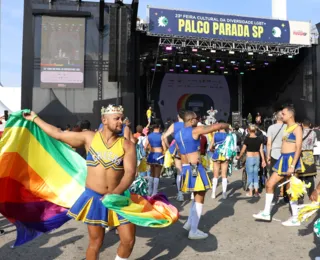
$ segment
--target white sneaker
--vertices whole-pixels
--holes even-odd
[[[260,220],[271,221],[271,217],[270,213],[268,214],[264,213],[264,211],[261,211],[257,214],[253,214],[253,217]]]
[[[192,191],[191,196],[191,200],[194,200],[194,193]]]
[[[180,191],[177,195],[176,200],[180,202],[183,202],[184,201],[184,197],[182,193]]]
[[[227,199],[227,193],[226,192],[222,194],[222,199]]]
[[[213,199],[217,198],[216,197],[216,196],[215,192],[212,192],[211,197]]]
[[[300,220],[299,222],[297,218],[291,217],[286,221],[282,222],[283,227],[284,226],[291,227],[296,226],[300,226],[301,224]]]
[[[191,227],[191,225],[188,221],[184,224],[183,229],[185,229],[186,231],[190,231]]]
[[[203,232],[199,230],[196,230],[198,231],[194,233],[190,231],[188,237],[189,239],[193,240],[197,240],[206,239],[208,236],[208,234]]]

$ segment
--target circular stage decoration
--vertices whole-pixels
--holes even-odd
[[[212,108],[219,111],[215,118],[218,120],[228,120],[230,112],[230,96],[228,84],[225,77],[221,75],[206,75],[184,74],[175,74],[167,73],[164,77],[161,86],[159,98],[159,106],[162,119],[165,122],[169,118],[176,118],[177,112],[181,109],[192,110],[199,116],[208,116],[207,111]]]

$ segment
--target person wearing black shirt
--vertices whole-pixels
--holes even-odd
[[[243,146],[239,156],[237,157],[238,161],[244,154],[246,151],[246,163],[247,181],[247,185],[249,192],[245,195],[252,198],[253,194],[253,188],[255,191],[254,195],[258,197],[260,196],[258,189],[259,185],[258,175],[260,166],[260,157],[261,155],[262,167],[265,167],[266,165],[263,148],[263,141],[261,138],[257,137],[256,133],[257,129],[255,125],[249,125],[248,130],[249,135],[245,138]]]

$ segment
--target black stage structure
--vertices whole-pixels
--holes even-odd
[[[75,124],[78,120],[87,119],[92,122],[92,127],[96,128],[100,121],[100,112],[101,106],[111,103],[123,104],[127,115],[133,122],[137,117],[136,112],[140,110],[136,106],[136,90],[139,83],[139,77],[134,76],[139,73],[139,62],[138,39],[135,33],[138,8],[138,0],[133,0],[131,5],[126,5],[117,0],[113,3],[106,3],[102,0],[94,2],[63,0],[24,0],[23,48],[22,75],[22,108],[31,108],[50,123],[61,126],[68,124]],[[44,26],[43,17],[70,18],[85,18],[84,61],[84,67],[83,88],[58,87],[45,89],[41,87],[43,67],[41,49],[42,40],[41,35]],[[61,26],[58,22],[53,30],[59,31]],[[55,44],[59,44],[59,39],[55,40]]]
[[[134,0],[131,5],[124,5],[121,0],[113,3],[60,0],[25,0],[23,44],[22,93],[22,108],[31,108],[49,122],[58,125],[72,124],[81,119],[89,119],[95,128],[99,123],[101,106],[111,103],[120,103],[125,107],[126,113],[134,125],[146,123],[145,112],[149,104],[154,107],[157,117],[160,117],[160,107],[165,105],[159,99],[160,87],[166,74],[192,75],[196,74],[213,75],[220,75],[224,77],[230,93],[230,104],[228,115],[230,121],[232,112],[239,112],[245,116],[249,113],[262,112],[267,116],[284,103],[294,103],[298,109],[298,118],[308,117],[316,123],[320,124],[320,107],[316,105],[320,100],[320,46],[315,44],[307,47],[302,46],[270,45],[245,42],[235,42],[197,38],[176,37],[148,33],[148,24],[141,24],[137,18],[138,0]],[[84,88],[80,89],[64,88],[44,89],[40,87],[41,59],[41,16],[66,17],[84,17],[86,22],[84,73]],[[228,73],[221,69],[221,65],[227,69]],[[173,109],[171,118],[175,113],[177,109]],[[194,61],[198,67],[193,68]],[[166,47],[173,48],[169,52]],[[189,103],[197,101],[189,99]]]

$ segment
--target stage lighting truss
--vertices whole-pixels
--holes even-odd
[[[244,42],[236,42],[226,41],[214,39],[197,39],[175,38],[164,38],[159,35],[159,46],[171,46],[180,48],[184,48],[188,47],[194,49],[202,49],[215,50],[228,51],[229,53],[238,52],[242,53],[246,52],[250,53],[265,54],[272,56],[291,55],[295,55],[299,54],[299,49],[308,46],[288,45],[277,45],[256,43]],[[156,34],[151,36],[157,36]]]

